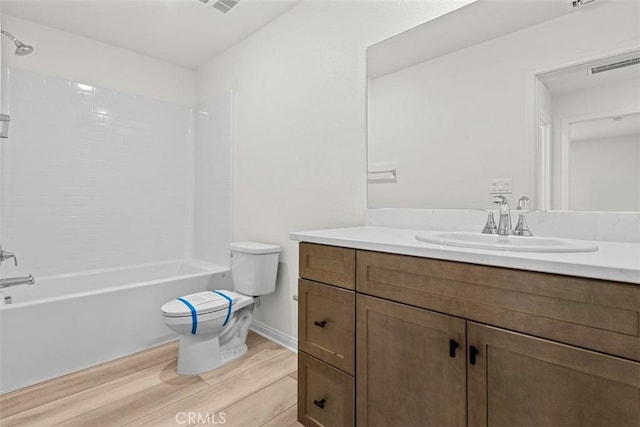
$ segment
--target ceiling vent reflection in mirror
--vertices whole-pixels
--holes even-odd
[[[239,3],[239,0],[220,0],[216,1],[212,1],[210,4],[216,9],[224,13],[226,13]],[[210,0],[200,0],[202,3],[209,4]]]
[[[640,65],[640,57],[635,57],[637,58],[628,59],[621,61],[601,66],[594,67],[589,69],[588,73],[591,75],[626,67],[634,65]]]
[[[579,7],[593,2],[596,0],[574,0],[571,2],[571,6],[574,8]]]

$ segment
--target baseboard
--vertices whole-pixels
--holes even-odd
[[[250,330],[286,348],[295,353],[297,353],[298,349],[298,343],[296,338],[292,337],[281,332],[261,322],[254,320],[251,325]]]

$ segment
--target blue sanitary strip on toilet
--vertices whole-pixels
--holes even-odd
[[[177,300],[182,302],[183,303],[190,309],[192,318],[192,325],[191,334],[195,335],[197,331],[197,315],[196,310],[192,304],[191,304],[186,300],[182,298],[176,298]]]
[[[230,317],[232,306],[233,301],[230,297],[223,293],[218,291],[212,291],[215,293],[221,296],[226,299],[229,303],[227,313],[227,315],[223,324],[224,327],[227,323]]]

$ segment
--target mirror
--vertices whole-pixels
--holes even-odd
[[[629,0],[560,0],[511,2],[480,0],[370,47],[367,52],[368,96],[368,207],[427,208],[488,208],[493,194],[504,194],[513,206],[521,196],[529,196],[530,208],[586,210],[638,210],[640,161],[631,161],[633,149],[638,153],[638,134],[631,130],[640,109],[640,91],[628,88],[640,88],[640,65],[635,63],[586,76],[586,68],[610,65],[624,58],[632,62],[640,49],[640,2]],[[590,108],[557,114],[576,72],[599,82],[595,90],[602,94]],[[630,80],[624,99],[612,95],[619,92],[620,80],[599,77],[621,74]],[[625,132],[628,143],[611,141]],[[605,129],[614,133],[605,138]]]
[[[628,53],[566,68],[558,71],[537,75],[538,101],[537,109],[538,125],[537,137],[541,151],[550,155],[540,172],[540,180],[548,186],[539,194],[546,200],[542,203],[552,209],[573,210],[618,211],[640,211],[640,51],[633,51]]]

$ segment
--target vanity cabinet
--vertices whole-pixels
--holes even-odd
[[[314,289],[338,289],[335,284],[314,282],[305,277],[301,266],[301,298],[299,328],[302,369],[307,369],[305,359],[313,357],[346,375],[355,372],[355,420],[342,418],[340,423],[308,423],[300,412],[299,419],[304,425],[314,425],[403,426],[426,425],[452,426],[471,425],[509,426],[522,425],[639,426],[640,420],[640,286],[630,284],[344,248],[300,243],[301,257],[336,249],[354,251],[355,291],[339,289],[353,294],[355,329],[353,334],[349,316],[343,339],[355,341],[355,371],[347,371],[348,365],[337,366],[337,353],[346,359],[348,344],[317,344],[322,350],[309,349],[308,337],[309,320],[303,320],[312,309]],[[309,397],[299,393],[299,411],[308,407]],[[344,404],[345,386],[339,381],[334,381]],[[335,270],[340,263],[334,262],[315,263]],[[350,298],[344,307],[352,307]]]
[[[328,246],[301,244],[299,254],[300,276],[298,284],[299,305],[298,322],[298,421],[307,426],[325,426],[334,427],[354,425],[355,367],[355,291],[355,250]]]
[[[408,304],[482,323],[622,357],[640,361],[640,286],[631,284],[543,273],[368,251],[357,251],[357,292]]]

